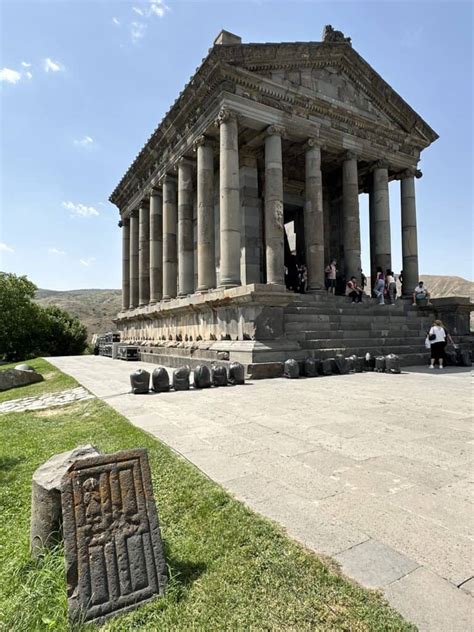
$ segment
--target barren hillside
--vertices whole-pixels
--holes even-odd
[[[95,333],[103,333],[116,329],[112,321],[121,308],[121,291],[114,289],[109,290],[91,289],[64,291],[56,291],[39,289],[36,298],[37,302],[42,305],[55,305],[70,312],[76,316],[87,326],[89,338]],[[460,277],[448,276],[422,275],[421,279],[425,282],[433,297],[460,296],[474,296],[474,283]]]

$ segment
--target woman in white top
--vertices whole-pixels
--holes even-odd
[[[428,340],[430,344],[431,358],[430,365],[430,369],[434,369],[435,363],[437,360],[440,369],[443,369],[444,357],[444,353],[448,340],[452,344],[454,344],[450,334],[448,333],[441,320],[435,320],[427,335]]]
[[[394,305],[396,300],[396,285],[394,272],[387,268],[385,280],[387,291],[391,305]]]

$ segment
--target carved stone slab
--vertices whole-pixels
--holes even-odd
[[[72,621],[100,621],[107,617],[136,607],[142,603],[164,593],[166,582],[166,568],[146,449],[137,449],[83,459],[75,462],[64,476],[61,488],[64,542],[67,568],[67,588],[69,615]]]

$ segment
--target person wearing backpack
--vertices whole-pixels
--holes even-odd
[[[435,363],[438,362],[440,370],[444,368],[445,349],[448,341],[454,345],[454,343],[450,335],[444,326],[441,320],[435,320],[433,324],[428,332],[426,341],[430,346],[431,357],[429,369],[434,369]]]

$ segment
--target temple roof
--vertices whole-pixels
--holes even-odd
[[[379,108],[407,134],[416,139],[416,143],[421,149],[425,148],[438,138],[437,134],[352,47],[350,39],[326,25],[323,32],[322,41],[267,43],[250,43],[242,44],[240,37],[226,31],[221,31],[215,40],[213,46],[138,154],[108,200],[117,204],[122,192],[137,171],[152,157],[157,158],[160,153],[156,148],[175,131],[175,122],[180,114],[185,115],[191,101],[205,89],[209,92],[212,74],[216,67],[233,67],[257,74],[274,70],[329,65],[334,65],[344,70],[353,80],[355,84],[361,86]]]

